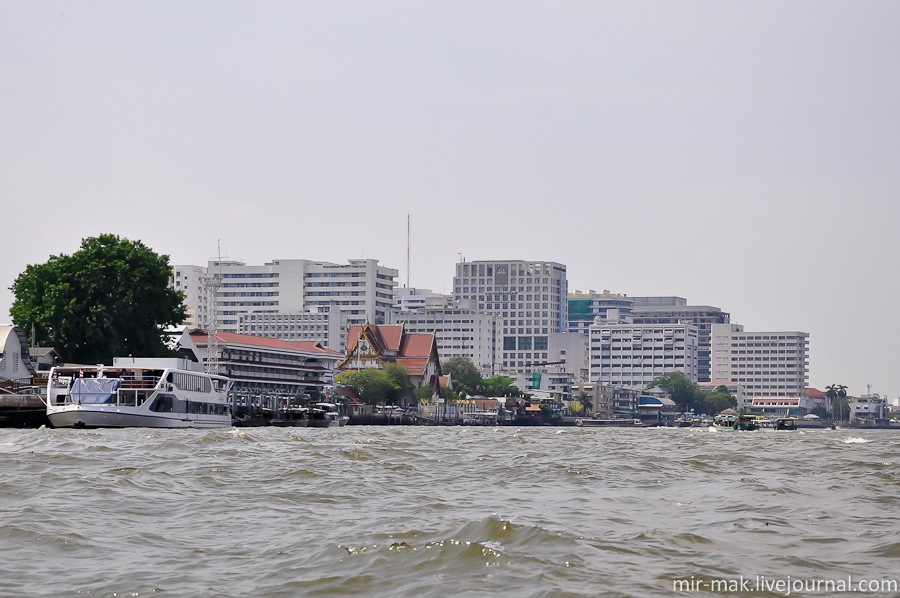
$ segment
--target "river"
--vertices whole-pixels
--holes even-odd
[[[774,583],[877,582],[889,589],[869,595],[896,595],[900,541],[900,433],[888,430],[835,430],[719,432],[702,428],[612,429],[483,427],[359,427],[330,429],[252,428],[215,430],[108,430],[0,429],[0,596],[180,597],[443,596],[585,597],[702,595],[783,596]],[[856,595],[833,585],[792,595]]]

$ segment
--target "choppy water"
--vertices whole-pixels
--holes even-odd
[[[654,429],[346,427],[341,429],[113,430],[0,430],[0,596],[248,596],[270,598],[301,596],[674,596],[673,580],[750,577],[810,579],[900,579],[900,433],[895,431],[829,430],[786,432],[721,433],[702,429]],[[777,596],[783,593],[753,590],[728,595]]]

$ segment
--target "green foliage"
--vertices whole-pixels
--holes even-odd
[[[486,396],[493,397],[500,397],[520,394],[520,390],[516,387],[512,385],[514,379],[498,375],[483,380],[482,385],[479,390]]]
[[[700,392],[696,384],[690,380],[684,372],[678,371],[672,371],[661,375],[656,378],[647,385],[648,389],[659,387],[665,390],[678,407],[678,411],[689,411],[693,409],[698,412],[702,412],[702,405],[700,399]]]
[[[433,391],[431,387],[427,385],[425,385],[416,388],[413,392],[413,396],[417,401],[430,400],[433,395]],[[446,388],[442,386],[441,389]]]
[[[719,385],[715,390],[707,392],[700,391],[698,395],[698,407],[694,407],[696,411],[709,414],[715,414],[729,408],[734,408],[738,405],[735,397],[729,393],[726,385]]]
[[[571,415],[577,416],[581,416],[586,413],[586,408],[581,402],[576,400],[568,404],[568,410]]]
[[[388,363],[385,367],[384,371],[387,378],[391,385],[396,388],[395,392],[391,394],[388,398],[391,404],[398,404],[402,402],[404,398],[408,396],[412,388],[407,369],[402,365],[394,363]]]
[[[454,357],[448,359],[441,364],[442,373],[451,375],[451,385],[453,390],[457,393],[463,392],[469,395],[478,394],[478,390],[483,381],[480,372],[471,360],[465,357]]]
[[[373,405],[397,404],[395,402],[400,395],[400,389],[387,375],[383,369],[368,368],[357,371],[351,371],[338,374],[335,378],[336,382],[352,388],[365,404]]]
[[[128,241],[110,233],[82,240],[80,249],[70,256],[63,255],[53,256],[44,264],[28,265],[11,286],[15,299],[10,311],[13,322],[29,334],[34,326],[36,344],[55,347],[66,361],[85,363],[110,363],[113,357],[129,355],[147,357],[172,355],[164,341],[163,328],[181,323],[186,317],[182,292],[167,288],[171,270],[168,256],[157,254],[138,241]]]
[[[826,396],[831,400],[832,408],[832,416],[835,421],[840,421],[849,420],[850,413],[849,402],[847,399],[847,385],[833,384],[826,387]]]
[[[580,389],[577,395],[577,401],[583,408],[586,414],[592,411],[594,407],[592,400],[591,395],[584,391],[584,389]]]
[[[442,385],[440,388],[440,397],[444,399],[448,402],[454,402],[459,401],[461,397],[450,388]]]

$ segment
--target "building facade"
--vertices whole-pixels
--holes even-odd
[[[239,333],[291,341],[303,341],[320,342],[324,347],[336,351],[342,351],[345,344],[348,327],[348,316],[339,310],[333,310],[328,306],[307,312],[267,314],[242,314],[238,319],[238,327]]]
[[[549,334],[566,332],[568,315],[566,267],[561,263],[512,260],[491,260],[457,263],[454,281],[454,300],[473,300],[475,309],[498,316],[501,320],[498,344],[498,361],[504,373],[529,373],[534,365],[547,362],[549,358]]]
[[[644,389],[655,378],[667,372],[682,371],[693,382],[697,382],[697,365],[698,329],[693,323],[685,322],[674,324],[636,324],[627,319],[603,320],[598,317],[590,328],[589,347],[590,376],[592,381],[623,388]]]
[[[316,342],[288,342],[277,339],[223,332],[211,337],[207,330],[185,330],[178,345],[184,353],[201,362],[207,362],[211,352],[215,352],[213,362],[217,364],[215,373],[226,376],[233,380],[232,392],[241,395],[324,395],[330,392],[334,371],[344,354],[324,348]]]
[[[726,324],[730,322],[730,315],[717,307],[702,305],[688,305],[686,299],[679,297],[632,297],[631,314],[635,323],[640,324],[674,324],[688,320],[698,327],[698,348],[697,363],[698,371],[697,382],[708,382],[712,380],[711,361],[711,332],[713,324]]]
[[[464,357],[470,359],[484,378],[497,374],[497,337],[500,317],[494,314],[474,309],[474,301],[468,300],[455,301],[449,300],[450,305],[428,307],[424,305],[404,311],[394,311],[391,315],[392,323],[403,324],[407,332],[413,334],[435,334],[439,355],[442,361],[455,357]]]
[[[205,267],[190,265],[174,265],[170,286],[185,293],[185,303],[189,316],[188,321],[193,327],[212,328],[226,332],[239,333],[241,316],[267,314],[295,314],[303,312],[337,311],[346,317],[348,325],[362,325],[368,322],[385,324],[393,302],[398,270],[380,266],[375,259],[353,259],[344,264],[298,259],[272,261],[260,266],[232,260],[213,260]]]
[[[625,295],[604,290],[600,294],[592,290],[587,293],[576,291],[568,295],[568,312],[567,333],[578,333],[588,337],[590,327],[598,316],[605,320],[619,317],[628,318],[632,313],[633,300]]]
[[[729,324],[713,324],[711,333],[712,351],[711,367],[713,380],[731,381],[743,384],[745,395],[751,399],[780,397],[803,398],[806,392],[808,373],[808,333],[797,331],[763,332],[746,332],[741,325]]]

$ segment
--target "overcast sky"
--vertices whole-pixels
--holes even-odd
[[[719,306],[750,331],[795,330],[810,332],[810,385],[847,384],[851,393],[900,394],[898,280],[900,165],[900,2],[557,2],[391,2],[27,2],[0,0],[0,193],[4,225],[0,281],[0,320],[5,320],[13,298],[8,288],[26,265],[76,251],[82,238],[108,232],[139,240],[179,264],[205,264],[221,244],[223,255],[257,265],[273,259],[302,258],[340,262],[367,256],[407,274],[407,213],[412,219],[410,285],[449,293],[457,259],[555,260],[567,265],[570,290],[606,289],[632,295],[677,295],[694,304]]]

